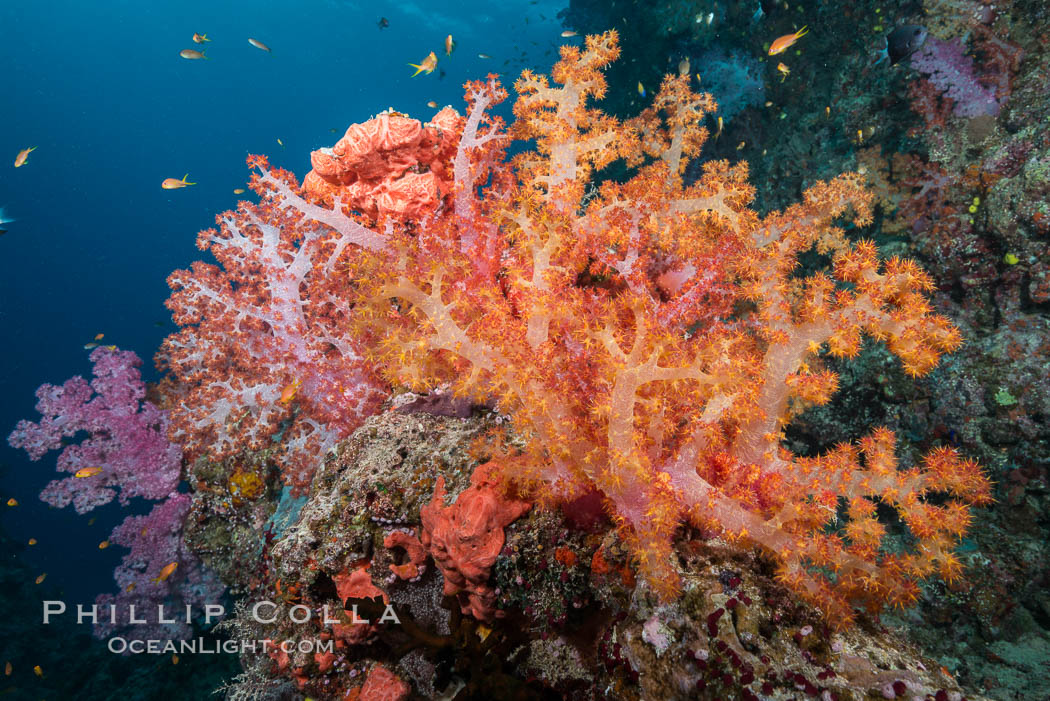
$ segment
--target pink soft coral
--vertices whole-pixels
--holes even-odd
[[[142,362],[134,352],[108,347],[93,350],[94,378],[90,384],[77,375],[58,387],[45,384],[37,390],[40,423],[21,421],[8,439],[13,447],[25,449],[33,460],[38,460],[48,451],[61,448],[64,440],[84,431],[91,434],[79,444],[66,446],[58,459],[58,470],[75,475],[49,483],[40,498],[57,508],[72,504],[81,515],[116,498],[126,506],[132,496],[161,501],[146,516],[130,516],[110,534],[110,542],[130,549],[113,574],[120,589],[116,595],[100,595],[96,601],[100,608],[95,633],[99,638],[126,627],[125,637],[143,640],[158,637],[182,638],[192,630],[183,613],[187,604],[198,608],[207,603],[215,603],[224,588],[210,572],[205,571],[183,541],[182,527],[190,507],[191,495],[175,491],[180,479],[182,451],[167,439],[168,414],[144,399],[146,390],[138,368]],[[170,622],[161,622],[159,606],[165,604]],[[97,467],[101,472],[78,477],[77,471]],[[161,578],[162,569],[174,563],[176,570]]]
[[[241,451],[277,447],[276,438],[285,449],[284,480],[297,489],[306,489],[318,457],[357,427],[386,394],[359,352],[361,340],[349,332],[348,314],[353,305],[346,299],[346,270],[349,240],[356,229],[340,232],[310,225],[301,227],[266,201],[258,205],[242,202],[238,210],[218,217],[219,229],[202,231],[197,244],[217,257],[218,266],[196,261],[191,270],[176,271],[168,279],[173,292],[167,303],[181,331],[165,339],[157,363],[175,376],[178,394],[172,406],[173,438],[182,443],[191,459],[204,454],[214,461],[230,457]],[[274,181],[288,187],[279,170]]]
[[[72,503],[77,512],[83,514],[116,498],[125,506],[132,497],[160,500],[173,492],[179,480],[182,454],[180,448],[167,439],[168,416],[145,398],[145,388],[138,368],[142,362],[134,352],[105,347],[95,349],[89,357],[94,364],[94,377],[90,384],[77,375],[60,386],[44,384],[37,391],[37,409],[43,416],[38,423],[21,420],[7,439],[11,446],[26,450],[32,460],[37,461],[48,451],[61,449],[64,441],[84,431],[90,435],[79,443],[66,446],[58,457],[57,470],[73,474],[85,468],[101,467],[101,473],[86,478],[68,477],[50,482],[41,494],[41,499],[60,509]]]
[[[157,505],[145,516],[129,516],[110,536],[111,543],[130,548],[113,574],[120,590],[116,595],[102,594],[95,601],[99,608],[99,622],[95,627],[95,636],[102,638],[124,628],[123,636],[130,639],[185,639],[193,628],[186,620],[186,606],[199,613],[205,605],[218,603],[224,588],[211,571],[204,569],[182,538],[182,528],[191,504],[190,494],[175,494],[169,499]],[[178,564],[173,572],[162,578],[163,570],[173,563]],[[110,605],[114,606],[115,618],[110,616]],[[165,621],[160,617],[162,604]]]

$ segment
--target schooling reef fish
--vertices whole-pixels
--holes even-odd
[[[444,44],[445,51],[447,56],[451,56],[452,53],[456,45],[451,34],[446,37]]]
[[[211,41],[206,34],[193,33],[192,39],[195,43],[200,44]]]
[[[181,180],[173,178],[166,178],[162,183],[161,187],[168,190],[173,189],[177,189],[192,185],[196,185],[196,183],[187,182],[188,174],[187,172]]]
[[[29,153],[36,149],[38,147],[31,147],[22,150],[18,153],[14,161],[14,167],[18,168],[22,166],[26,163]]]
[[[180,51],[180,57],[191,60],[196,60],[203,59],[207,60],[208,58],[203,52],[191,49],[184,49]]]
[[[165,581],[176,569],[179,564],[176,562],[172,562],[162,568],[162,569],[157,577],[150,580],[156,583]]]
[[[0,235],[7,233],[8,229],[6,225],[15,221],[14,219],[7,216],[2,208],[0,208]]]
[[[301,384],[300,380],[296,379],[284,388],[277,402],[284,405],[289,404],[294,399]]]
[[[895,64],[914,53],[923,45],[929,33],[925,27],[918,25],[902,25],[891,32],[886,38],[886,55],[889,59],[891,64]]]
[[[382,17],[378,20],[377,25],[380,30],[389,27],[389,21],[386,17]]]
[[[420,64],[415,64],[409,63],[409,65],[417,69],[412,77],[414,77],[422,72],[423,73],[429,74],[433,72],[437,65],[438,60],[435,52],[431,51],[422,61]]]
[[[767,54],[771,56],[779,54],[785,51],[797,42],[798,39],[808,33],[808,28],[804,26],[800,29],[792,34],[782,36],[774,40],[770,46]]]
[[[267,45],[260,41],[253,38],[249,38],[248,41],[251,45],[259,49],[267,52],[272,54],[271,49]]]

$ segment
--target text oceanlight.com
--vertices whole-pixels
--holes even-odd
[[[303,653],[323,653],[334,652],[334,640],[315,640],[305,639],[297,641],[287,640],[276,642],[269,639],[257,640],[209,640],[201,638],[180,641],[166,640],[130,640],[119,636],[108,639],[108,647],[111,652],[121,654],[126,652],[134,654],[217,654],[221,653],[238,654],[249,652],[256,653],[263,653],[278,649],[289,655],[297,651]]]

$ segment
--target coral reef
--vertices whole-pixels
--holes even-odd
[[[650,109],[623,123],[587,105],[606,90],[601,70],[618,55],[617,35],[588,37],[585,50],[568,46],[551,74],[560,87],[526,70],[519,81],[512,138],[535,140],[537,150],[501,162],[506,136],[488,110],[506,95],[495,80],[467,85],[468,117],[442,117],[459,135],[444,205],[407,227],[395,213],[372,222],[336,196],[331,210],[303,198],[291,174],[268,169],[263,159],[249,159],[262,170],[252,181],[263,202],[237,216],[273,216],[287,233],[344,255],[355,281],[353,322],[357,339],[383,339],[362,351],[388,381],[422,391],[448,384],[455,395],[497,403],[526,442],[525,455],[506,461],[503,473],[546,499],[568,499],[596,489],[614,512],[643,575],[668,598],[681,582],[668,563],[673,532],[684,520],[762,546],[780,558],[783,579],[844,624],[856,605],[907,604],[915,598],[915,580],[936,572],[952,580],[960,568],[950,549],[969,523],[967,505],[987,503],[989,487],[977,467],[947,447],[932,451],[919,468],[897,470],[892,432],[878,428],[856,448],[842,444],[818,459],[798,458],[781,446],[782,430],[804,406],[826,404],[837,388],[837,374],[821,367],[824,359],[854,356],[865,333],[884,339],[909,375],[923,376],[960,343],[956,330],[924,301],[932,283],[913,263],[895,257],[881,263],[871,242],[850,242],[834,220],[848,215],[855,226],[868,223],[869,199],[851,174],[809,187],[801,203],[760,218],[747,207],[752,194],[745,167],[709,162],[698,181],[686,186],[681,173],[707,139],[700,120],[715,107],[709,96],[692,93],[688,73],[666,78]],[[880,551],[883,528],[873,516],[878,498],[897,509],[920,545],[909,555]],[[585,199],[588,178],[618,158],[639,170],[626,183],[607,181]],[[792,272],[800,255],[811,249],[833,258],[830,270],[799,279]],[[951,496],[940,505],[925,498],[937,491]],[[834,513],[839,498],[850,504],[845,516]],[[322,287],[326,267],[311,273]]]
[[[298,521],[274,547],[276,572],[287,599],[275,598],[285,614],[293,604],[318,611],[328,606],[334,619],[353,600],[360,622],[324,624],[323,613],[296,625],[281,613],[262,627],[243,609],[228,625],[238,638],[288,640],[290,649],[313,639],[336,638],[335,653],[269,653],[267,678],[284,676],[313,698],[367,698],[374,681],[433,697],[443,693],[459,698],[590,698],[600,691],[619,699],[788,698],[800,694],[841,698],[963,698],[951,675],[865,615],[851,630],[835,632],[820,612],[804,604],[777,580],[769,561],[710,532],[682,529],[672,547],[684,579],[683,592],[673,603],[661,603],[644,581],[633,576],[629,553],[620,544],[611,521],[599,514],[586,528],[559,509],[537,504],[506,526],[506,541],[494,560],[490,579],[496,605],[506,616],[486,624],[463,614],[455,593],[442,596],[441,575],[434,567],[413,581],[382,574],[399,557],[382,545],[389,536],[420,525],[430,504],[421,479],[437,491],[424,466],[435,456],[434,471],[449,477],[460,500],[487,481],[486,457],[478,439],[497,428],[492,415],[463,419],[386,412],[369,419],[336,456],[320,466],[309,504]],[[385,601],[390,601],[399,621],[378,622]],[[333,536],[349,527],[364,531],[355,540]],[[473,469],[483,472],[471,487],[461,476]],[[339,632],[350,625],[360,632],[351,638]],[[394,494],[395,511],[381,497]],[[423,446],[439,446],[431,456]]]
[[[243,601],[222,628],[233,640],[270,642],[240,655],[244,672],[224,690],[237,698],[676,699],[1013,699],[1046,697],[1050,602],[1047,592],[1050,310],[1050,95],[1045,78],[1047,9],[1030,0],[919,0],[889,19],[878,4],[740,3],[573,0],[563,16],[576,28],[603,30],[563,50],[549,76],[523,72],[509,128],[497,114],[508,94],[495,76],[465,85],[466,113],[445,106],[425,122],[391,109],[350,127],[332,147],[315,150],[303,182],[259,156],[249,156],[258,203],[242,202],[197,239],[218,261],[172,274],[169,306],[179,327],[156,356],[165,378],[146,398],[134,354],[100,348],[92,354],[96,377],[38,390],[40,423],[21,422],[9,440],[35,458],[60,448],[59,471],[75,475],[49,484],[41,498],[79,511],[140,496],[160,503],[116,528],[111,541],[130,549],[115,575],[121,591],[101,604],[212,603],[224,585],[249,601],[269,601],[274,616],[262,620]],[[905,62],[878,61],[890,23],[925,22],[930,38]],[[816,30],[777,63],[765,57],[771,38],[796,31],[803,18]],[[138,636],[186,637],[194,626],[153,622]],[[96,628],[104,636],[129,623],[126,615]]]
[[[138,368],[142,362],[135,353],[107,347],[95,349],[91,355],[94,378],[90,384],[78,376],[68,380],[60,387],[44,384],[37,391],[40,423],[21,421],[7,439],[13,447],[25,449],[33,460],[39,460],[47,451],[63,448],[56,464],[59,470],[74,474],[62,480],[52,481],[41,494],[41,499],[59,508],[72,504],[80,515],[118,498],[126,507],[133,496],[159,501],[146,516],[129,516],[111,533],[110,542],[129,548],[113,575],[119,588],[116,595],[101,594],[95,602],[100,612],[94,626],[96,636],[102,639],[119,630],[132,639],[187,638],[193,628],[185,618],[165,621],[162,606],[201,608],[220,599],[224,589],[212,573],[201,567],[199,559],[183,539],[183,526],[192,498],[175,490],[181,476],[182,452],[178,445],[168,441],[168,414],[145,400],[146,388]],[[90,434],[79,443],[65,445],[65,441],[83,432]]]
[[[39,423],[21,420],[7,439],[11,447],[25,449],[33,461],[40,460],[48,451],[62,449],[57,461],[57,469],[71,476],[50,482],[41,494],[41,499],[60,509],[71,504],[82,515],[117,498],[125,506],[133,496],[154,500],[164,499],[174,492],[180,476],[182,454],[178,445],[168,441],[168,416],[149,401],[145,401],[146,389],[138,369],[142,362],[134,352],[99,347],[91,352],[94,379],[89,383],[79,376],[68,379],[60,388],[46,383],[38,388],[36,409],[43,416]],[[72,439],[83,431],[90,437],[73,444],[65,444],[64,439]]]

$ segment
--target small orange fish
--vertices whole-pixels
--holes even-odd
[[[804,26],[793,34],[785,35],[778,38],[772,42],[768,51],[768,55],[772,56],[782,53],[796,43],[797,40],[808,33],[808,27]]]
[[[34,673],[39,677],[43,677],[43,673],[42,669],[40,665],[35,665],[33,668]]]
[[[98,548],[101,550],[108,548],[110,544],[108,540],[103,540],[105,541],[100,542]]]
[[[193,33],[192,39],[195,43],[200,44],[211,41],[206,34]]]
[[[46,578],[46,573],[42,573],[42,574],[38,576],[35,580],[35,583],[38,585],[42,583]]]
[[[776,68],[782,74],[781,82],[783,82],[790,73],[790,68],[782,62],[779,62]]]
[[[176,666],[179,662],[179,658],[177,654],[173,654],[172,657],[172,664]]]
[[[296,379],[284,388],[277,402],[284,405],[289,404],[294,399],[301,384],[300,380]]]
[[[136,584],[133,582],[126,587],[125,591],[130,593],[130,592],[134,591]]]
[[[233,190],[233,193],[237,195],[244,194],[246,190],[243,188],[237,188]]]
[[[14,498],[12,497],[6,502],[9,507],[13,507],[18,506],[18,501]]]
[[[174,178],[166,178],[162,183],[161,187],[168,190],[181,188],[192,185],[196,185],[198,183],[187,182],[188,173],[184,175],[183,179],[179,180]]]
[[[192,60],[196,60],[203,59],[207,60],[208,58],[203,52],[191,49],[182,49],[179,54],[181,58]]]
[[[451,55],[456,45],[451,34],[449,34],[445,39],[444,46],[447,57]]]
[[[426,103],[428,107],[433,108],[437,108],[438,106],[437,102],[432,100]]]
[[[32,546],[36,545],[38,541],[34,538],[30,538],[28,541],[28,545]]]
[[[421,72],[428,74],[432,73],[436,67],[438,59],[435,52],[431,51],[422,61],[420,64],[415,64],[409,63],[409,65],[417,69],[412,76],[413,78]]]
[[[80,469],[73,475],[77,478],[85,478],[94,476],[99,474],[103,471],[101,467],[95,466]]]
[[[253,38],[249,38],[248,41],[251,45],[259,49],[267,52],[272,54],[271,49],[267,45],[260,41]]]
[[[104,333],[99,333],[97,334],[96,334],[93,340],[96,341],[101,341],[104,337]]]
[[[150,580],[156,583],[165,581],[177,568],[178,564],[177,562],[171,562],[162,569],[157,577]]]
[[[14,167],[18,168],[22,166],[26,163],[29,153],[36,149],[38,147],[31,147],[22,150],[18,153],[14,161]]]
[[[5,676],[11,676],[13,669],[12,663],[8,660],[5,665]]]

